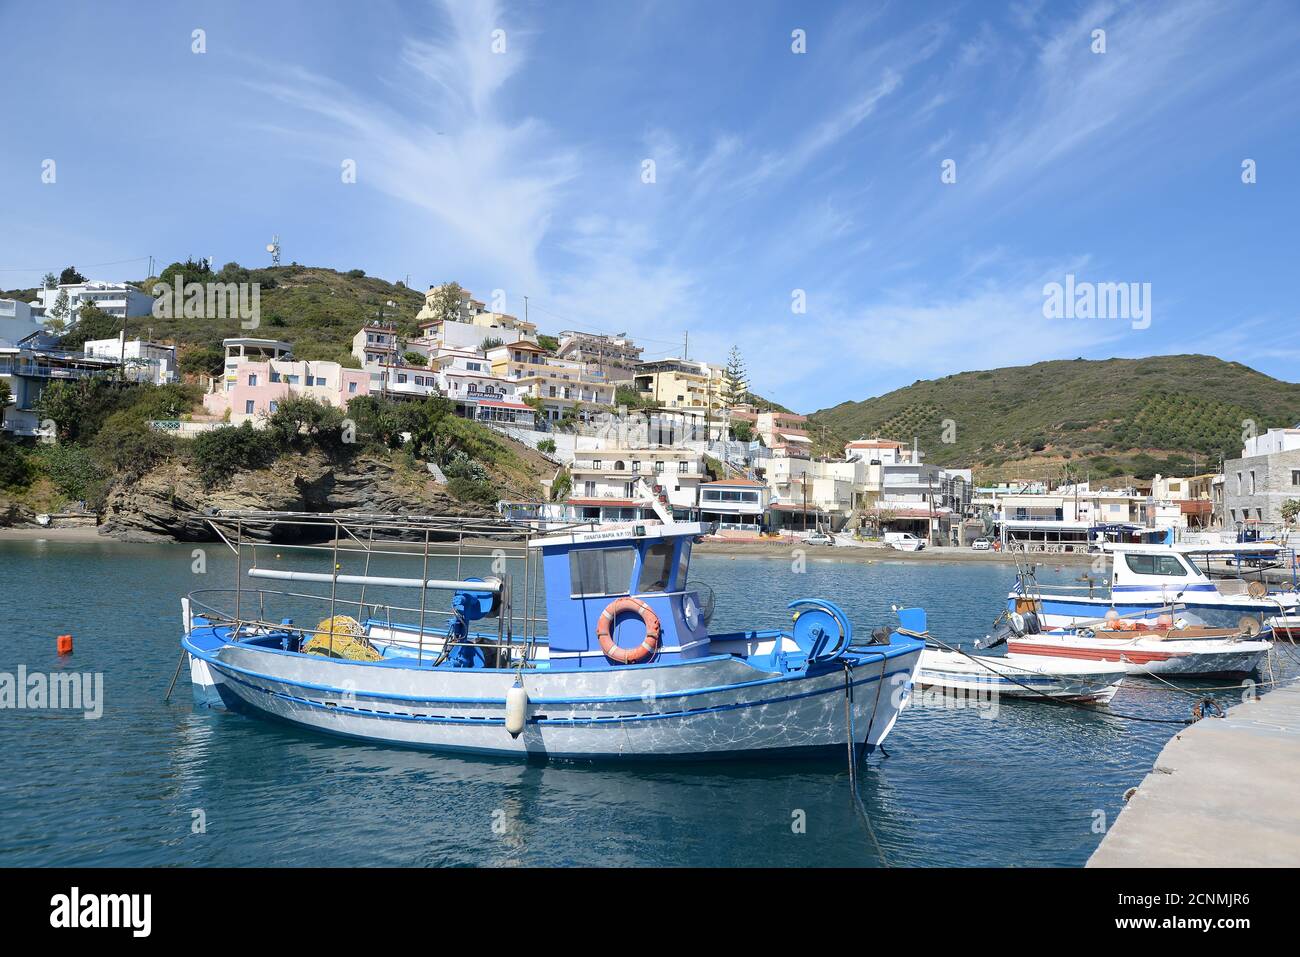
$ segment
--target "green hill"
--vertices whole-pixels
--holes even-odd
[[[1295,425],[1300,419],[1300,384],[1279,381],[1238,363],[1202,355],[1174,355],[1141,359],[1067,360],[957,374],[912,385],[875,398],[843,404],[811,414],[810,419],[844,441],[874,435],[905,442],[918,441],[932,464],[974,467],[982,481],[1089,474],[1094,478],[1123,475],[1188,474],[1217,469],[1220,456],[1237,457],[1248,420],[1261,433],[1271,427]],[[945,420],[951,420],[950,442],[944,442]]]
[[[310,360],[333,360],[355,368],[360,364],[350,353],[352,338],[363,324],[380,316],[397,322],[404,334],[415,335],[414,317],[424,303],[424,293],[354,270],[347,272],[295,264],[261,269],[246,269],[233,262],[212,273],[197,272],[198,264],[190,262],[169,265],[157,279],[138,283],[149,292],[157,281],[171,281],[175,270],[182,270],[185,282],[259,283],[260,290],[260,325],[255,329],[243,329],[239,318],[159,318],[155,315],[131,321],[133,326],[157,339],[174,339],[181,347],[182,369],[198,372],[205,365],[221,366],[216,354],[223,338],[242,335],[284,339],[293,343],[296,358]],[[183,361],[187,353],[194,353],[189,362]]]

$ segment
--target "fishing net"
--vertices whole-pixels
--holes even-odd
[[[321,621],[312,637],[302,647],[303,652],[335,658],[362,661],[380,661],[382,657],[369,642],[365,635],[363,625],[349,616],[338,615]]]

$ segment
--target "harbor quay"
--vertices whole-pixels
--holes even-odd
[[[1300,788],[1300,680],[1293,681],[1229,708],[1222,717],[1206,717],[1175,735],[1160,753],[1151,771],[1130,794],[1126,804],[1086,866],[1090,867],[1291,867],[1300,859],[1300,821],[1295,812],[1295,796]]]

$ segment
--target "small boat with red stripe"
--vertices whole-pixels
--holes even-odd
[[[1294,642],[1300,641],[1300,615],[1292,614],[1276,616],[1268,620],[1267,624],[1276,638]]]
[[[1194,676],[1235,676],[1253,673],[1263,662],[1272,646],[1271,634],[1245,618],[1237,628],[1210,628],[1193,616],[1162,614],[1153,619],[1119,618],[1113,611],[1104,619],[1074,628],[1042,631],[1036,613],[1009,613],[1003,630],[985,646],[990,647],[1005,641],[1008,653],[1023,656],[1063,657],[1096,662],[1116,662],[1125,665],[1129,675]]]

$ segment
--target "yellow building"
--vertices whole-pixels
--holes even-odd
[[[723,369],[691,360],[668,359],[641,363],[632,385],[643,399],[660,408],[703,410],[722,410],[725,406],[725,394]]]
[[[444,320],[477,326],[487,330],[513,330],[523,337],[536,338],[537,325],[509,314],[489,310],[483,302],[474,298],[462,289],[459,314],[453,319],[439,315],[435,307],[435,299],[442,286],[434,286],[427,290],[425,304],[415,317],[426,337],[435,338]]]

